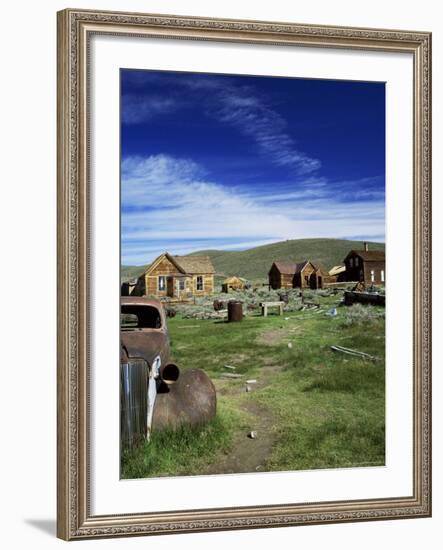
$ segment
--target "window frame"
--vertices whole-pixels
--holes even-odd
[[[203,291],[204,289],[204,279],[203,275],[197,275],[195,281],[195,290],[198,291]],[[199,278],[201,282],[201,288],[199,288]]]
[[[159,275],[158,278],[158,291],[162,292],[165,291],[166,291],[166,276],[164,275]],[[160,281],[163,280],[163,289],[160,282]]]

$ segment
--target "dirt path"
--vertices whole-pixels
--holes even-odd
[[[253,390],[243,402],[239,408],[251,417],[250,430],[239,431],[234,437],[234,442],[229,454],[223,456],[208,467],[204,474],[247,473],[265,471],[266,461],[270,457],[274,439],[273,429],[274,425],[274,419],[270,410],[258,405],[253,399],[253,395],[269,384],[271,376],[280,370],[280,367],[270,365],[262,368],[257,384],[253,384]],[[235,391],[245,391],[237,386],[228,391],[233,395]],[[250,431],[256,432],[256,438],[250,438]]]

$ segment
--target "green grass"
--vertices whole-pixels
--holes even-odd
[[[172,475],[189,475],[199,471],[210,463],[214,452],[227,451],[231,445],[237,419],[237,415],[231,411],[225,410],[220,412],[210,423],[199,429],[183,426],[176,430],[166,430],[153,433],[150,443],[146,443],[135,449],[123,451],[121,465],[121,478],[130,479],[145,477],[158,477]]]
[[[264,467],[265,471],[277,471],[374,465],[383,465],[385,458],[384,422],[385,412],[384,334],[385,328],[383,309],[374,307],[373,314],[359,318],[359,322],[348,323],[349,307],[337,307],[337,318],[309,311],[285,313],[283,317],[274,315],[264,318],[257,314],[249,315],[240,323],[227,323],[222,321],[175,318],[168,320],[173,358],[181,369],[195,367],[204,369],[214,382],[217,390],[218,408],[217,418],[206,430],[206,436],[200,436],[198,431],[184,430],[178,433],[155,434],[151,444],[123,458],[123,477],[196,474],[202,473],[211,464],[217,464],[229,451],[237,435],[254,428],[254,418],[248,411],[248,407],[267,411],[271,421],[273,445]],[[381,359],[376,362],[331,351],[330,346],[335,344],[363,351]],[[234,365],[237,373],[245,375],[241,381],[223,379],[224,365]],[[318,293],[315,298],[324,309],[337,305],[340,295],[323,297]],[[244,380],[254,378],[259,381],[250,394],[244,391]]]
[[[321,238],[319,239],[302,239],[282,241],[242,251],[203,250],[192,254],[199,255],[207,255],[211,257],[215,269],[217,273],[224,276],[237,275],[250,280],[267,280],[267,275],[272,264],[275,260],[298,262],[308,259],[320,265],[329,270],[332,266],[340,264],[351,249],[363,249],[363,242],[347,240]],[[122,266],[121,272],[122,282],[137,277],[144,272],[145,266]],[[371,250],[384,250],[385,244],[373,242],[369,243]]]

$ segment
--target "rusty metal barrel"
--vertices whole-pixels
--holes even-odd
[[[243,318],[243,303],[240,301],[234,300],[230,300],[228,303],[228,322],[237,322],[242,320]]]

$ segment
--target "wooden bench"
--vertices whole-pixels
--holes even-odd
[[[268,313],[268,309],[274,307],[278,307],[279,309],[279,315],[283,315],[283,310],[285,303],[282,301],[277,301],[275,302],[263,302],[260,304],[262,309],[262,314],[265,318],[266,317]]]

